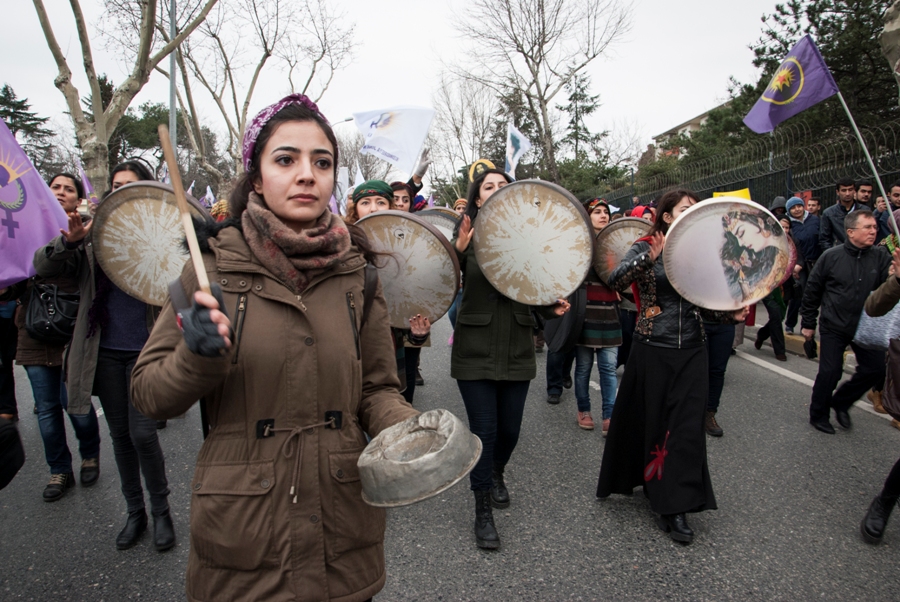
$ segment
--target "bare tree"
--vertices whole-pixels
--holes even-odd
[[[91,118],[86,115],[81,106],[81,94],[72,81],[72,73],[65,55],[52,28],[43,0],[32,0],[47,43],[59,71],[54,83],[64,96],[75,130],[76,137],[82,149],[85,169],[100,193],[104,191],[108,172],[108,144],[110,136],[133,99],[147,82],[155,67],[180,44],[201,24],[218,0],[205,0],[191,20],[184,24],[176,37],[161,45],[155,36],[158,17],[156,0],[131,1],[137,9],[129,36],[138,40],[131,62],[131,72],[114,91],[111,101],[104,108],[87,25],[79,0],[69,0],[79,41],[83,66],[90,86]]]
[[[472,41],[472,53],[468,55],[465,66],[459,65],[454,70],[457,75],[471,79],[502,94],[519,92],[524,96],[530,116],[535,123],[546,166],[552,180],[560,181],[556,158],[556,142],[553,131],[553,99],[573,77],[606,51],[609,45],[621,38],[630,28],[630,10],[619,0],[474,0],[467,5],[465,16],[456,22],[456,28],[463,37]],[[470,69],[473,64],[481,65],[475,72]]]
[[[485,157],[491,132],[496,122],[499,105],[492,90],[470,79],[458,78],[445,74],[441,79],[440,85],[434,95],[435,118],[426,145],[431,148],[434,161],[431,174],[449,182],[455,182],[458,170],[480,158]],[[457,196],[465,196],[465,190],[456,190]]]
[[[642,128],[635,120],[619,120],[611,127],[601,141],[597,150],[598,155],[604,157],[607,165],[617,167],[635,167],[644,149],[643,142],[645,138]]]
[[[210,95],[225,125],[228,136],[226,147],[235,164],[235,173],[241,172],[241,141],[249,115],[249,109],[262,72],[273,58],[282,60],[288,68],[288,81],[292,92],[305,93],[317,102],[327,89],[335,72],[349,60],[354,49],[353,26],[341,27],[342,17],[322,0],[220,0],[219,4],[194,37],[179,48],[180,88],[177,95],[193,149],[200,158],[206,155],[201,133],[202,118],[195,101],[195,89],[199,87]],[[162,23],[158,27],[160,36],[166,37],[167,27]],[[214,167],[205,165],[204,169],[215,175]],[[164,69],[157,67],[160,72],[169,75]]]

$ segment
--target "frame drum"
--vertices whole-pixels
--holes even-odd
[[[122,186],[100,203],[93,219],[92,236],[94,254],[102,269],[114,284],[131,296],[153,306],[162,306],[167,298],[169,283],[180,277],[189,255],[183,243],[185,235],[181,217],[171,185],[148,181],[141,181]],[[208,218],[208,214],[196,200],[188,196],[188,203],[194,216],[200,218]]]
[[[453,232],[459,220],[459,216],[454,212],[454,216],[451,217],[446,211],[434,209],[426,209],[428,210],[417,211],[414,215],[428,222],[434,226],[443,234],[447,241],[451,241],[453,237]]]
[[[387,210],[370,214],[355,223],[365,231],[374,251],[391,255],[379,259],[376,263],[390,317],[391,327],[409,329],[409,319],[419,314],[434,323],[448,311],[456,296],[459,286],[460,269],[455,250],[437,228],[414,214],[393,210]]]
[[[612,221],[600,231],[595,240],[593,252],[593,266],[599,277],[604,284],[608,284],[608,278],[637,239],[646,236],[653,225],[647,220],[640,218],[632,218],[628,217]]]
[[[719,197],[692,206],[679,215],[669,228],[663,254],[666,273],[672,285],[681,296],[697,306],[713,310],[732,311],[755,303],[765,297],[785,279],[790,260],[789,241],[776,217],[757,203],[736,197]]]
[[[593,246],[593,232],[587,213],[575,197],[559,186],[539,180],[523,180],[506,185],[497,191],[483,204],[473,225],[474,231],[472,242],[479,267],[493,287],[510,299],[532,306],[547,306],[567,297],[582,284],[591,266]]]

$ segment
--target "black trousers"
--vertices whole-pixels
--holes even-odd
[[[168,510],[167,497],[169,493],[163,453],[160,446],[155,421],[143,415],[132,405],[130,397],[130,386],[132,371],[138,356],[139,351],[122,351],[100,348],[94,382],[94,392],[99,397],[108,424],[121,484],[121,489],[126,501],[128,513],[141,510],[145,508],[141,478],[142,472],[149,495],[152,513],[158,515]]]
[[[470,431],[480,438],[483,446],[481,457],[470,475],[471,489],[475,491],[489,490],[492,486],[492,465],[506,466],[517,444],[520,432],[525,402],[531,381],[458,380],[457,383],[466,409]]]
[[[418,371],[418,367],[421,350],[421,347],[406,347],[404,350],[405,372],[406,380],[406,388],[402,393],[405,400],[412,405],[416,386],[416,378]]]
[[[706,410],[713,412],[717,411],[724,386],[725,376],[727,365],[731,355],[732,346],[735,335],[735,326],[731,324],[714,324],[705,322],[704,327],[707,339],[706,344],[708,353],[709,387],[709,396]]]
[[[17,345],[18,331],[14,323],[14,318],[0,318],[0,414],[10,414],[14,416],[18,416],[13,367],[13,363],[17,352]]]
[[[819,368],[812,391],[810,407],[810,422],[829,420],[831,408],[845,411],[867,391],[875,385],[884,382],[885,374],[885,352],[866,350],[852,343],[852,335],[841,335],[827,331],[820,331],[819,357]],[[843,374],[843,354],[849,344],[856,357],[857,367],[850,380],[844,383],[836,390],[835,389]]]
[[[771,336],[773,350],[776,355],[785,355],[785,336],[782,326],[781,313],[781,309],[777,302],[770,296],[763,298],[763,304],[768,314],[768,321],[758,332],[757,336],[760,341],[764,341]]]
[[[625,365],[630,353],[637,319],[637,312],[626,310],[619,308],[619,318],[622,331],[622,338],[623,342],[618,351],[618,356],[617,367]]]
[[[886,498],[900,498],[900,458],[894,465],[885,482],[881,493],[881,497]]]

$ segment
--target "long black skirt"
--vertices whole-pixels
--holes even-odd
[[[614,407],[601,465],[597,493],[600,499],[614,493],[631,495],[636,487],[644,486],[654,512],[665,515],[717,509],[708,469],[704,425],[705,411],[708,400],[708,359],[706,346],[684,349],[657,347],[634,340]]]

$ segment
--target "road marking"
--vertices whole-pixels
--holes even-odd
[[[779,366],[774,365],[740,350],[736,350],[736,356],[749,362],[764,368],[802,384],[811,387],[815,384],[813,380],[797,374]],[[889,414],[881,414],[875,411],[871,404],[860,400],[853,404],[862,410],[879,417],[888,420],[892,419]]]

